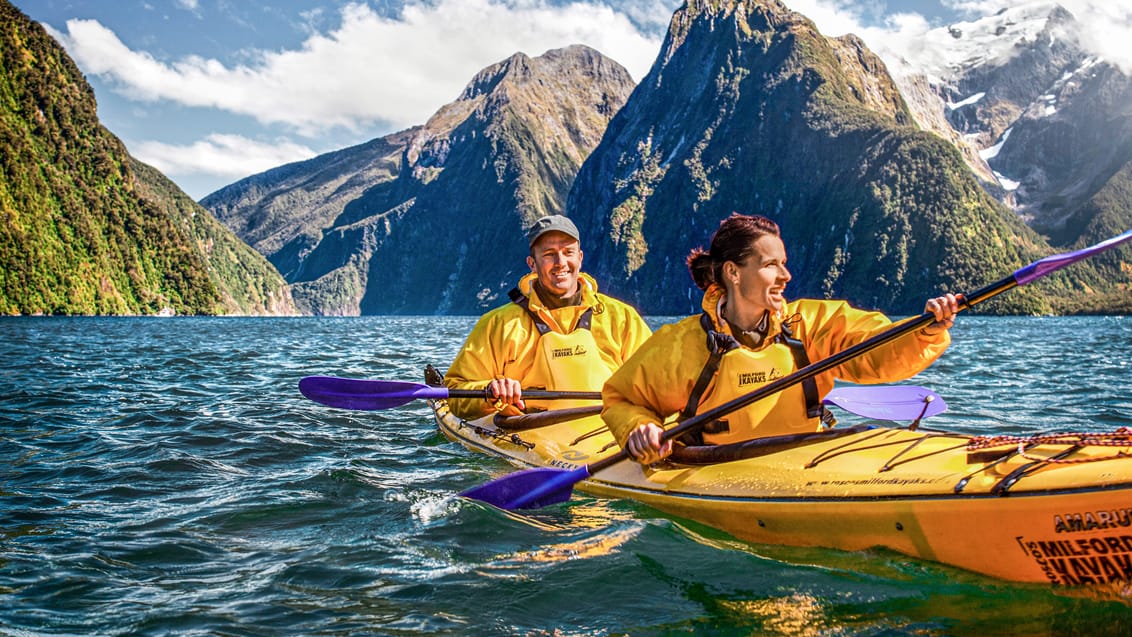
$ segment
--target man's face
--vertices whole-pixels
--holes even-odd
[[[566,297],[575,294],[578,288],[578,279],[582,263],[583,255],[579,242],[565,233],[553,231],[544,234],[533,244],[527,262],[532,272],[537,273],[539,283],[543,290],[559,297]]]

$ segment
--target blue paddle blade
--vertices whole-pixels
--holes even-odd
[[[324,376],[309,376],[301,379],[299,383],[300,392],[307,398],[328,406],[346,409],[361,410],[378,410],[391,408],[406,404],[417,399],[440,399],[449,397],[449,390],[445,387],[435,387],[417,383],[400,381],[355,379]]]
[[[1055,271],[1109,249],[1132,240],[1132,229],[1089,247],[1074,251],[1050,256],[1039,260],[1016,271],[1013,276],[1018,285],[1024,285]]]
[[[482,501],[505,510],[537,508],[566,501],[571,497],[574,484],[589,477],[588,467],[583,466],[573,470],[550,468],[533,468],[513,473],[479,486],[462,492],[461,496]]]
[[[923,387],[907,385],[897,386],[851,386],[834,388],[826,397],[822,403],[835,405],[852,413],[868,418],[895,421],[912,421],[917,419],[930,417],[944,412],[947,408],[945,401],[933,391]]]

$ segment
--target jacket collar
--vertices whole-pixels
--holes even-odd
[[[726,301],[726,290],[718,284],[711,284],[704,292],[701,306],[711,319],[715,330],[735,337],[737,336],[731,326],[722,316],[722,308]],[[783,311],[779,310],[771,315],[767,332],[763,341],[764,344],[773,342],[780,332],[784,316]]]
[[[532,311],[548,310],[539,297],[534,291],[532,285],[537,279],[537,273],[532,272],[523,276],[517,285],[518,290],[529,299],[529,306]],[[596,281],[589,275],[583,272],[579,274],[579,283],[582,289],[582,306],[589,307],[595,307],[599,302],[596,295],[598,288]]]

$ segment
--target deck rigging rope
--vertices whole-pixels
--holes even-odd
[[[1086,432],[1074,432],[1017,436],[1002,435],[990,436],[975,436],[970,438],[966,448],[968,453],[989,448],[1018,445],[1018,455],[1029,460],[1052,463],[1071,464],[1107,460],[1124,457],[1132,457],[1132,453],[1123,449],[1112,455],[1081,458],[1050,458],[1029,454],[1026,449],[1042,445],[1059,445],[1075,447],[1093,446],[1108,447],[1132,447],[1132,427],[1121,427],[1113,432],[1104,433]]]

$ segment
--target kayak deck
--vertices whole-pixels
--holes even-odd
[[[859,550],[878,546],[1009,580],[1081,584],[1132,580],[1132,469],[1127,446],[1111,446],[1081,439],[1008,443],[943,432],[876,426],[852,428],[837,435],[796,436],[785,442],[770,441],[750,458],[706,465],[685,465],[667,462],[648,467],[629,461],[618,463],[578,484],[577,489],[599,496],[634,499],[671,514],[699,521],[751,542]],[[577,468],[620,451],[598,416],[517,432],[497,428],[490,417],[469,422],[451,415],[444,400],[431,401],[438,427],[447,437],[473,449],[504,458],[521,467]]]

